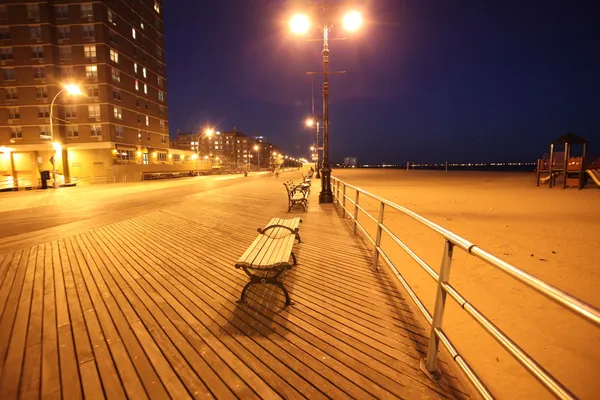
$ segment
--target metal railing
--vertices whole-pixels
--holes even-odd
[[[394,203],[334,177],[330,178],[335,203],[342,209],[344,215],[352,218],[353,229],[355,234],[360,231],[373,247],[373,268],[378,269],[379,257],[383,259],[407,292],[431,327],[431,331],[426,358],[421,361],[421,370],[433,380],[439,377],[436,368],[439,345],[440,341],[480,395],[486,399],[494,399],[490,391],[457,350],[443,330],[442,325],[447,295],[456,301],[462,309],[478,323],[532,375],[548,390],[559,399],[577,399],[572,393],[468,301],[449,282],[453,251],[458,249],[500,270],[600,328],[600,310],[533,276],[498,258],[465,239],[413,212]],[[443,237],[445,245],[439,274],[412,250],[384,224],[384,213],[386,208],[396,210],[422,224]],[[432,316],[426,307],[380,245],[384,232],[417,263],[437,284],[436,298]],[[374,216],[367,209],[360,205],[360,199],[365,196],[379,203],[378,215]],[[376,225],[376,233],[373,238],[359,221],[359,211]],[[347,189],[353,192],[349,194]]]

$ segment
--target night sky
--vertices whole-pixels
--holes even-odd
[[[347,34],[336,19],[332,37],[347,37],[344,41],[330,42],[330,70],[345,70],[347,74],[330,77],[330,161],[339,161],[346,156],[358,156],[360,163],[452,162],[533,161],[549,150],[549,142],[570,131],[589,139],[591,154],[600,156],[600,6],[595,1],[553,1],[525,0],[496,2],[476,0],[380,0],[332,2],[357,5],[364,13],[365,23],[359,32]],[[323,38],[317,25],[304,37],[291,35],[287,23],[293,9],[310,9],[314,1],[252,0],[172,0],[164,4],[170,125],[172,138],[179,128],[183,131],[197,130],[208,122],[224,132],[233,128],[250,135],[261,134],[288,154],[307,157],[315,132],[304,127],[304,119],[311,114],[311,83],[314,78],[315,110],[322,113],[321,76],[309,77],[304,72],[322,70],[322,42],[308,42],[305,38]]]

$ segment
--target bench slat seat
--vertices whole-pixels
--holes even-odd
[[[301,242],[298,229],[300,218],[283,219],[273,218],[264,229],[258,228],[259,234],[248,248],[235,264],[235,268],[241,268],[251,279],[243,289],[239,302],[244,302],[245,295],[250,286],[258,283],[274,285],[281,288],[286,298],[286,306],[292,304],[287,291],[278,278],[282,273],[296,265],[296,258],[293,252],[293,248],[295,241]]]

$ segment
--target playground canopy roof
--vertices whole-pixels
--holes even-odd
[[[566,133],[566,134],[553,141],[551,144],[566,144],[564,143],[573,144],[587,144],[588,142],[587,140],[573,133]]]

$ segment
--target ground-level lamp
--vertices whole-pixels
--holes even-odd
[[[323,156],[321,174],[321,191],[319,195],[319,203],[333,203],[333,194],[331,190],[331,170],[329,166],[329,150],[328,146],[329,134],[329,117],[328,108],[329,96],[328,75],[334,73],[344,73],[342,72],[329,72],[329,34],[332,28],[328,17],[331,6],[327,0],[322,0],[321,4],[323,11],[323,22],[321,28],[323,35],[323,48],[322,52],[323,60],[323,72],[309,72],[309,74],[323,74],[324,77],[323,84]],[[310,25],[310,19],[305,15],[299,14],[293,16],[290,22],[290,28],[292,32],[299,34],[303,34],[309,31]],[[348,31],[356,31],[362,26],[362,15],[356,11],[353,11],[346,14],[342,21],[344,29]]]
[[[59,185],[57,178],[56,158],[57,152],[62,150],[62,146],[57,142],[54,139],[53,121],[54,115],[54,105],[57,99],[62,93],[66,92],[73,96],[80,95],[81,93],[79,86],[72,84],[65,84],[62,88],[54,97],[51,103],[50,108],[50,133],[53,152],[52,158],[53,170],[53,187],[58,189]]]

